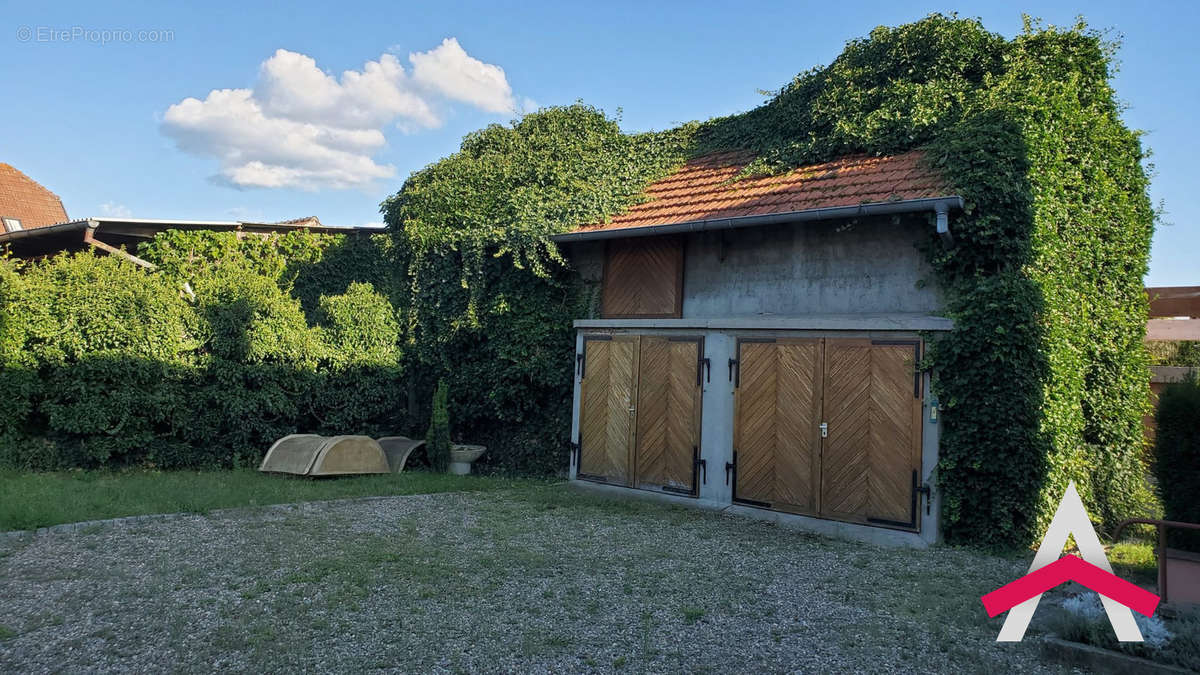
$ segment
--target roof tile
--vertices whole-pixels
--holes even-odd
[[[20,220],[22,229],[34,229],[68,221],[68,217],[59,197],[12,166],[4,163],[0,163],[0,217],[16,218]],[[0,226],[0,234],[7,229]]]
[[[582,226],[576,231],[587,231],[630,228],[696,221],[710,218],[759,215],[896,200],[947,196],[949,185],[940,174],[922,164],[920,151],[881,157],[858,155],[798,168],[784,175],[731,180],[755,157],[751,152],[733,151],[714,153],[693,159],[673,174],[650,185],[646,191],[649,200],[611,218],[609,222]]]

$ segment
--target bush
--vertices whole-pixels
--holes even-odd
[[[229,233],[167,232],[140,252],[162,264],[152,273],[113,255],[66,254],[29,264],[0,259],[0,392],[8,403],[0,427],[0,465],[24,469],[89,468],[146,465],[169,468],[256,465],[273,440],[294,432],[387,435],[408,431],[401,392],[401,341],[396,309],[370,283],[354,281],[335,289],[351,273],[321,284],[310,273],[308,289],[317,292],[310,317],[290,290],[290,279],[330,248],[341,245],[341,238],[306,235],[238,240]],[[359,260],[371,260],[366,246],[358,248]]]
[[[1200,418],[1200,382],[1194,374],[1185,381],[1168,384],[1159,396],[1156,418],[1155,453],[1155,468],[1166,519],[1200,524]],[[1200,552],[1200,533],[1173,531],[1171,535],[1171,545]]]
[[[434,394],[430,426],[427,432],[425,450],[431,466],[436,472],[445,472],[448,468],[450,462],[451,444],[448,407],[448,390],[445,380],[440,380]]]

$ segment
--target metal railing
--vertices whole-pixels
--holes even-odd
[[[1124,520],[1115,528],[1112,540],[1114,544],[1118,541],[1124,529],[1129,525],[1138,524],[1155,525],[1158,535],[1158,547],[1156,553],[1158,568],[1158,593],[1164,602],[1169,602],[1166,557],[1167,546],[1166,533],[1167,528],[1174,528],[1200,531],[1200,524],[1156,519],[1137,518]]]

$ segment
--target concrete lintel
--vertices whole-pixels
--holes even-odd
[[[847,330],[866,331],[889,330],[924,331],[948,331],[953,329],[953,321],[948,318],[916,314],[883,314],[879,315],[817,315],[798,317],[708,318],[657,319],[591,319],[574,321],[574,328],[682,329],[741,330]]]
[[[1151,319],[1147,321],[1146,341],[1169,341],[1200,340],[1200,319]]]

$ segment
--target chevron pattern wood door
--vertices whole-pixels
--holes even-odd
[[[870,340],[826,339],[824,419],[828,425],[828,437],[823,440],[821,494],[821,516],[909,527],[916,527],[913,503],[913,472],[919,470],[921,406],[919,384],[915,374],[917,348],[915,343],[874,343]]]
[[[865,520],[868,500],[868,473],[871,430],[870,426],[871,384],[870,372],[871,350],[870,340],[831,340],[826,340],[824,420],[828,428],[828,436],[823,440],[822,465],[821,511],[823,516],[835,518]]]
[[[876,344],[871,345],[871,401],[868,516],[871,520],[916,526],[917,514],[913,481],[914,470],[919,472],[921,456],[921,419],[920,380],[915,370],[919,352],[916,344]]]
[[[735,446],[737,451],[735,497],[741,501],[755,502],[781,510],[815,513],[818,508],[821,392],[822,384],[822,340],[779,339],[767,341],[748,340],[739,342],[739,375],[736,393]]]
[[[670,339],[663,337],[641,336],[636,421],[636,446],[634,456],[637,487],[692,492],[695,488],[694,454],[699,445],[699,429],[701,392],[698,378],[701,343],[699,339]]]
[[[582,478],[600,479],[617,484],[629,484],[634,421],[633,405],[637,384],[636,379],[639,341],[638,337],[614,336],[610,339],[585,338],[583,377],[581,381],[580,436],[580,458],[578,471]]]

